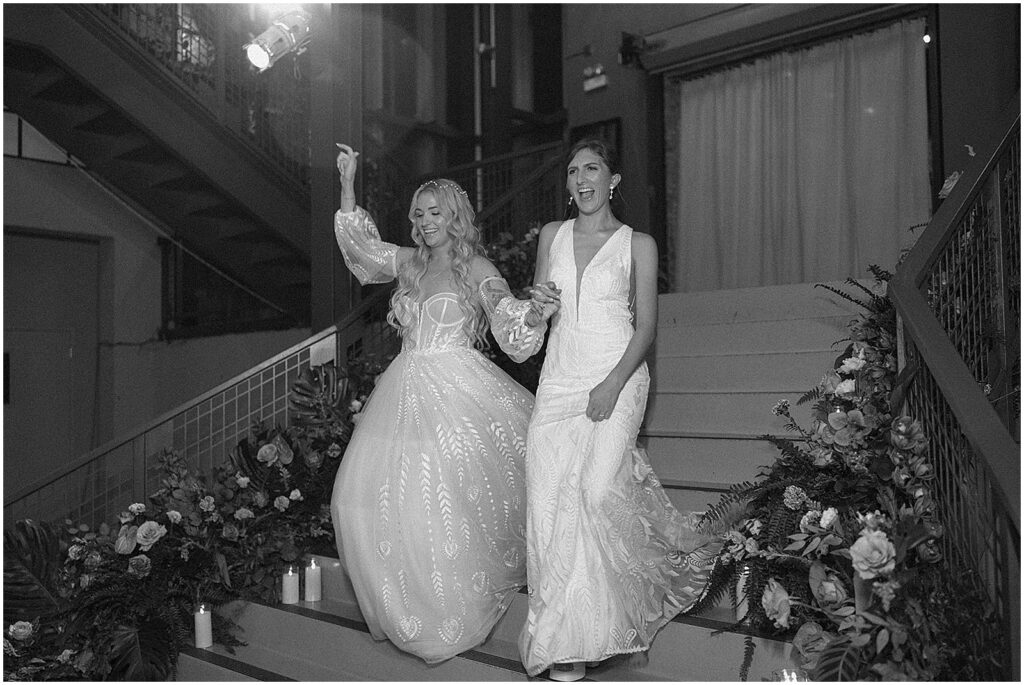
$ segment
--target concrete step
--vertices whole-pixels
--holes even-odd
[[[677,617],[660,631],[647,657],[615,657],[596,669],[588,670],[588,680],[633,680],[656,681],[674,680],[729,681],[737,679],[744,648],[744,635],[729,632],[713,633],[728,627],[735,619],[731,603],[725,602],[697,617]],[[486,641],[473,650],[453,659],[479,659],[503,666],[508,670],[516,670],[524,678],[517,644],[519,632],[527,617],[529,599],[522,590],[515,598]],[[324,596],[331,600],[305,606],[352,621],[362,621],[347,575],[338,560],[328,557],[319,557],[324,581]],[[792,667],[789,644],[765,638],[754,637],[758,645],[750,672],[766,679],[772,671],[785,667]],[[708,663],[707,654],[717,654],[714,666]],[[670,498],[676,496],[673,490],[667,488]],[[399,651],[388,643],[392,650]]]
[[[781,389],[800,388],[802,392],[814,386],[828,369],[832,368],[839,351],[825,350],[821,351],[801,351],[697,355],[689,353],[659,358],[652,382],[652,393],[672,392],[777,391]]]
[[[811,428],[810,415],[813,403],[795,404],[799,397],[812,387],[813,383],[802,389],[779,389],[775,391],[695,393],[656,393],[649,398],[642,432],[648,435],[665,436],[696,436],[713,435],[729,438],[743,438],[756,437],[764,434],[787,435],[784,418],[772,414],[772,407],[781,399],[789,400],[791,414],[804,429]]]
[[[769,320],[720,323],[699,321],[682,322],[678,325],[659,325],[653,353],[656,363],[661,364],[668,358],[716,355],[761,354],[776,352],[834,352],[833,358],[842,352],[846,343],[833,344],[848,337],[847,325],[852,316],[830,316],[815,318],[804,318],[785,321]]]
[[[780,453],[775,447],[763,440],[719,439],[688,437],[646,437],[642,441],[647,451],[653,468],[661,480],[714,483],[728,485],[754,479],[757,475],[759,466],[771,464]]]
[[[830,316],[841,314],[855,315],[861,311],[859,307],[812,283],[686,293],[670,293],[659,295],[659,322],[663,325],[673,325],[696,321],[707,323],[726,323],[767,320],[773,321]],[[845,292],[851,292],[851,288],[840,280],[829,284]],[[871,289],[875,284],[870,280],[860,281]]]

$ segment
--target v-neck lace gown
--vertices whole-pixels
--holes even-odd
[[[465,315],[454,292],[440,292],[419,302],[401,301],[395,311],[405,330],[402,350],[377,381],[356,426],[337,474],[331,508],[339,551],[370,632],[431,663],[444,660],[483,642],[525,581],[525,486],[523,468],[527,425],[534,397],[473,347],[464,330]],[[360,210],[336,215],[336,234],[347,263],[362,282],[382,282],[394,278],[396,246],[381,242],[368,214]],[[510,298],[487,305],[487,290],[509,293],[503,279],[486,279],[480,290],[498,342],[507,344]]]
[[[578,288],[571,219],[561,225],[551,245],[549,278],[562,288],[562,307],[554,318],[527,439],[527,558],[529,613],[518,643],[527,674],[535,676],[553,663],[600,660],[613,655],[647,650],[658,629],[679,612],[688,609],[704,592],[719,542],[696,534],[694,516],[682,516],[670,503],[636,440],[644,412],[651,378],[644,362],[625,384],[609,420],[594,423],[585,416],[590,392],[618,363],[634,332],[629,303],[632,229],[623,225],[612,235],[583,270]]]

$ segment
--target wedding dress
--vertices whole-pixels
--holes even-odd
[[[417,302],[399,302],[397,316],[405,327],[402,350],[379,379],[363,409],[337,473],[331,507],[339,552],[370,632],[431,663],[447,659],[484,641],[525,581],[525,499],[523,466],[527,425],[534,397],[473,347],[463,328],[465,317],[455,293],[441,292]],[[382,242],[369,214],[359,207],[353,212],[335,214],[335,234],[347,265],[362,283],[393,280],[397,246]],[[487,278],[478,292],[499,345],[520,361],[540,347],[544,328],[528,328],[521,321],[528,305],[512,298],[503,279]]]
[[[625,383],[610,419],[595,423],[585,416],[590,391],[603,380],[621,358],[634,332],[629,302],[632,229],[624,225],[608,239],[577,279],[572,219],[560,226],[551,244],[549,279],[561,288],[561,310],[554,316],[527,441],[527,564],[529,591],[529,615],[519,637],[520,655],[529,675],[536,675],[554,663],[602,660],[612,655],[647,650],[659,628],[703,596],[720,542],[695,533],[696,515],[684,516],[671,505],[636,438],[644,415],[650,379],[644,362]]]

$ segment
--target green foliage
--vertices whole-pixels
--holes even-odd
[[[908,368],[896,374],[894,308],[886,298],[850,279],[855,295],[827,286],[822,286],[867,310],[849,325],[851,342],[815,388],[800,400],[812,403],[812,428],[806,429],[793,420],[787,400],[780,400],[772,410],[798,438],[764,437],[780,451],[774,463],[762,470],[758,481],[736,485],[707,513],[710,518],[731,524],[719,563],[730,571],[715,571],[708,595],[720,597],[742,582],[748,609],[738,623],[793,642],[805,668],[821,680],[972,679],[1000,672],[992,667],[1004,654],[1005,639],[990,614],[976,618],[976,608],[990,606],[977,578],[964,573],[955,579],[941,563],[943,530],[932,494],[933,471],[924,454],[928,441],[921,423],[898,413],[916,370]],[[888,278],[887,272],[873,268],[876,277]]]
[[[20,520],[4,534],[5,680],[173,680],[179,651],[192,640],[193,614],[199,602],[214,608],[240,597],[274,602],[277,596],[276,579],[285,566],[321,545],[333,548],[333,532],[328,508],[335,475],[356,418],[386,360],[355,360],[342,372],[329,365],[305,371],[291,389],[292,423],[287,430],[256,425],[252,438],[241,441],[228,462],[201,476],[182,454],[170,450],[159,457],[164,477],[149,503],[133,502],[112,527],[104,523],[97,532],[68,521],[62,526]],[[213,613],[213,639],[229,649],[239,644],[228,616]]]

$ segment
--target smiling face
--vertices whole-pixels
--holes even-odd
[[[413,217],[414,235],[418,235],[425,246],[432,250],[437,248],[446,246],[450,240],[448,229],[451,220],[446,217],[439,205],[435,193],[430,190],[423,190],[418,195],[414,204]]]
[[[583,148],[574,155],[567,168],[566,187],[582,214],[593,213],[608,203],[611,188],[618,184],[621,179],[620,174],[613,174],[604,160],[594,151],[589,148]]]

